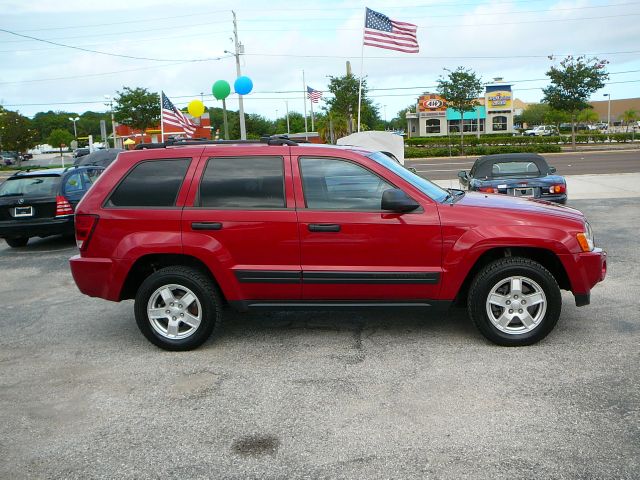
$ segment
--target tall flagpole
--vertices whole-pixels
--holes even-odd
[[[161,91],[160,102],[160,111],[161,117],[160,115],[161,123],[161,143],[165,142],[164,141],[164,127],[162,111],[163,107],[163,95],[164,97],[163,91]]]
[[[307,115],[306,96],[306,83],[305,79],[304,70],[302,70],[303,80],[303,98],[304,106],[305,134],[305,138],[308,139],[307,133],[308,131]]]
[[[357,132],[360,132],[361,110],[362,88],[363,65],[364,51],[364,37],[366,25],[366,7],[365,10],[365,21],[363,27],[362,41],[361,54],[361,66],[359,83],[358,102]]]

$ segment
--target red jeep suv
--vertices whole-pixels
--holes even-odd
[[[273,137],[256,142],[180,141],[145,145],[143,149],[121,153],[79,204],[76,211],[76,236],[80,253],[69,260],[74,279],[83,293],[113,301],[135,298],[135,317],[140,330],[155,345],[170,350],[188,350],[200,345],[217,329],[225,305],[244,311],[250,309],[311,309],[343,307],[444,307],[455,301],[467,304],[469,315],[484,336],[496,343],[509,346],[532,344],[548,335],[561,314],[561,289],[572,291],[577,306],[588,305],[592,288],[606,275],[606,253],[594,246],[592,231],[583,214],[574,209],[535,200],[441,188],[410,171],[382,153],[364,151],[357,148],[299,144],[284,138]]]

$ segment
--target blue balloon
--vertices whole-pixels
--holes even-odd
[[[249,77],[245,76],[240,76],[235,80],[234,85],[235,92],[238,94],[243,95],[250,93],[253,87],[253,82]]]

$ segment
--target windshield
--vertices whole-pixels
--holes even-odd
[[[19,196],[23,195],[38,196],[54,196],[59,183],[60,177],[51,175],[47,176],[34,176],[14,178],[7,179],[0,187],[0,196]]]
[[[438,202],[442,202],[449,196],[448,192],[432,182],[417,175],[407,169],[399,163],[393,160],[381,152],[374,152],[367,155],[367,157],[372,159],[389,169],[434,200]]]

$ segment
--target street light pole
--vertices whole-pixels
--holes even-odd
[[[76,122],[81,118],[77,117],[73,118],[69,117],[69,120],[73,122],[74,134],[74,138],[77,142],[77,135]]]
[[[290,130],[289,115],[288,104],[288,100],[285,100],[286,112],[287,131],[287,134],[290,134]]]
[[[602,96],[608,97],[608,106],[607,125],[607,129],[608,133],[610,133],[611,123],[611,94],[605,94]]]

